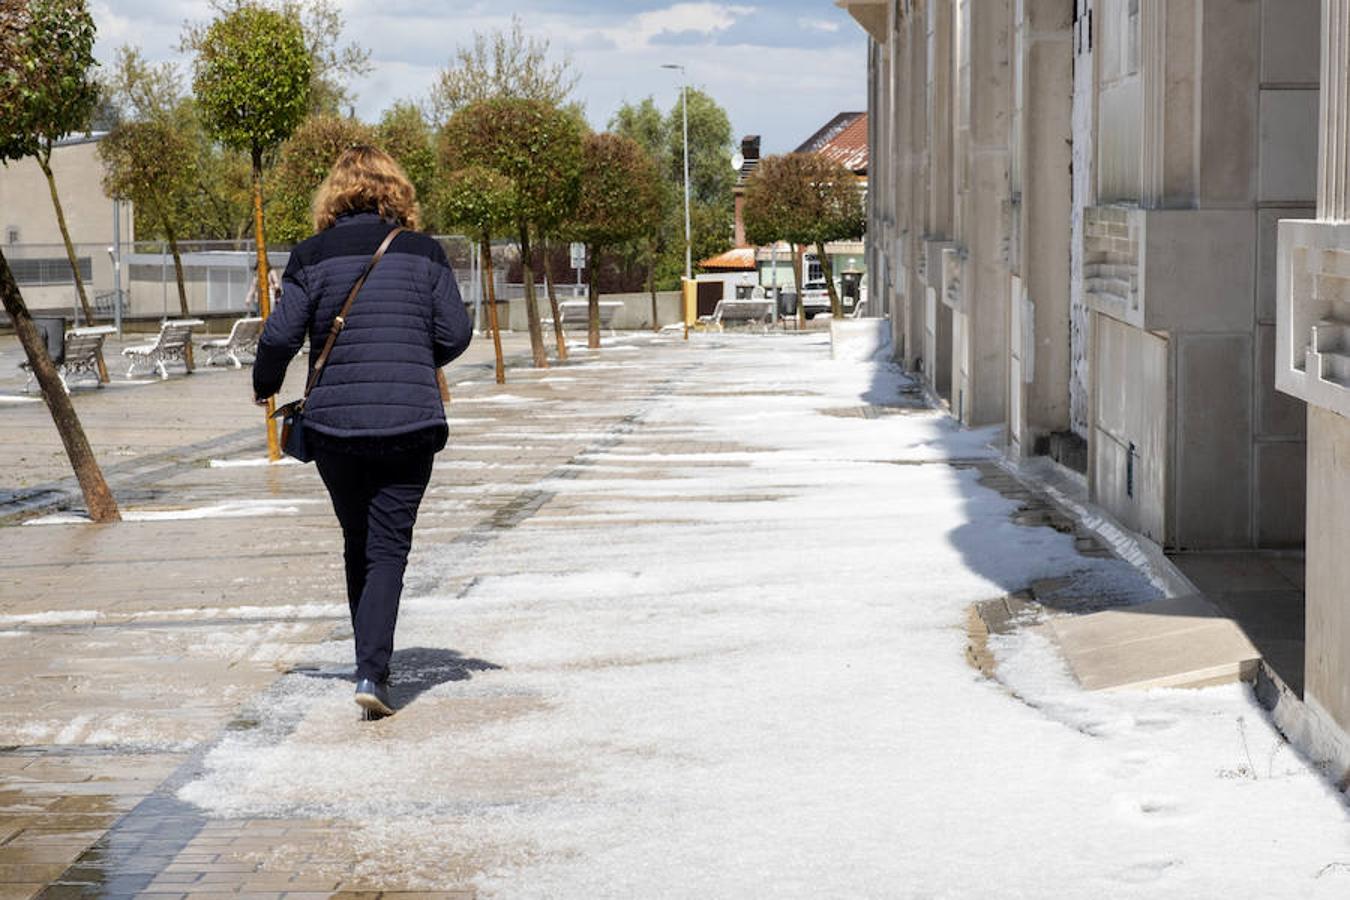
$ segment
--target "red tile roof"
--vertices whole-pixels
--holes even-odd
[[[868,146],[868,118],[866,112],[847,112],[839,114],[799,147],[796,152],[816,152],[841,163],[859,175],[866,175],[869,161]]]

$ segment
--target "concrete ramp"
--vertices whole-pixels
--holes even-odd
[[[1201,687],[1252,679],[1261,656],[1241,630],[1201,594],[1195,594],[1078,616],[1054,617],[1046,623],[1077,680],[1087,690],[1142,689],[1156,687]]]

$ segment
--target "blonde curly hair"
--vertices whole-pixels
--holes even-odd
[[[333,225],[338,216],[348,212],[375,211],[382,217],[415,230],[420,228],[420,214],[415,189],[402,168],[389,154],[373,146],[357,145],[343,151],[314,195],[312,207],[313,223],[316,231],[322,231]]]

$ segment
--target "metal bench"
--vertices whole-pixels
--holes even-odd
[[[256,356],[257,346],[263,329],[264,319],[257,317],[247,317],[235,321],[228,337],[209,340],[202,343],[199,347],[206,356],[206,364],[211,365],[221,358],[226,358],[231,361],[236,369],[243,368],[239,355]]]
[[[106,320],[112,318],[116,313],[115,308],[118,302],[119,292],[115,290],[96,292],[93,301],[93,308],[97,316]]]
[[[589,311],[588,300],[582,299],[560,301],[559,307],[562,328],[589,328]],[[618,312],[624,305],[622,301],[609,301],[599,300],[600,327],[614,335],[613,322]],[[552,326],[554,320],[550,318],[543,321],[546,326]]]
[[[107,325],[71,329],[65,333],[59,344],[53,340],[49,331],[47,337],[49,352],[64,389],[70,394],[69,382],[79,375],[93,375],[99,388],[108,383],[109,379],[102,351],[107,335],[115,332],[115,328]],[[35,379],[31,366],[25,361],[19,365],[29,373],[24,390],[29,391]]]
[[[762,324],[766,332],[774,317],[775,305],[773,299],[724,299],[717,302],[712,314],[699,317],[700,323],[707,327],[714,327],[719,331],[723,330],[725,323],[745,322]]]
[[[171,362],[181,362],[189,375],[194,370],[192,336],[193,328],[205,323],[199,319],[165,320],[155,341],[123,348],[122,352],[130,361],[126,377],[131,378],[137,365],[144,363],[159,371],[162,380],[168,379],[167,364]]]

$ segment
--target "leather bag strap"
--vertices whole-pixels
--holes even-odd
[[[342,329],[345,325],[346,318],[359,291],[369,275],[396,237],[401,233],[410,230],[402,226],[397,226],[388,233],[353,285],[341,309],[334,319],[332,327],[324,345],[309,375],[303,397],[307,398],[314,387]]]

